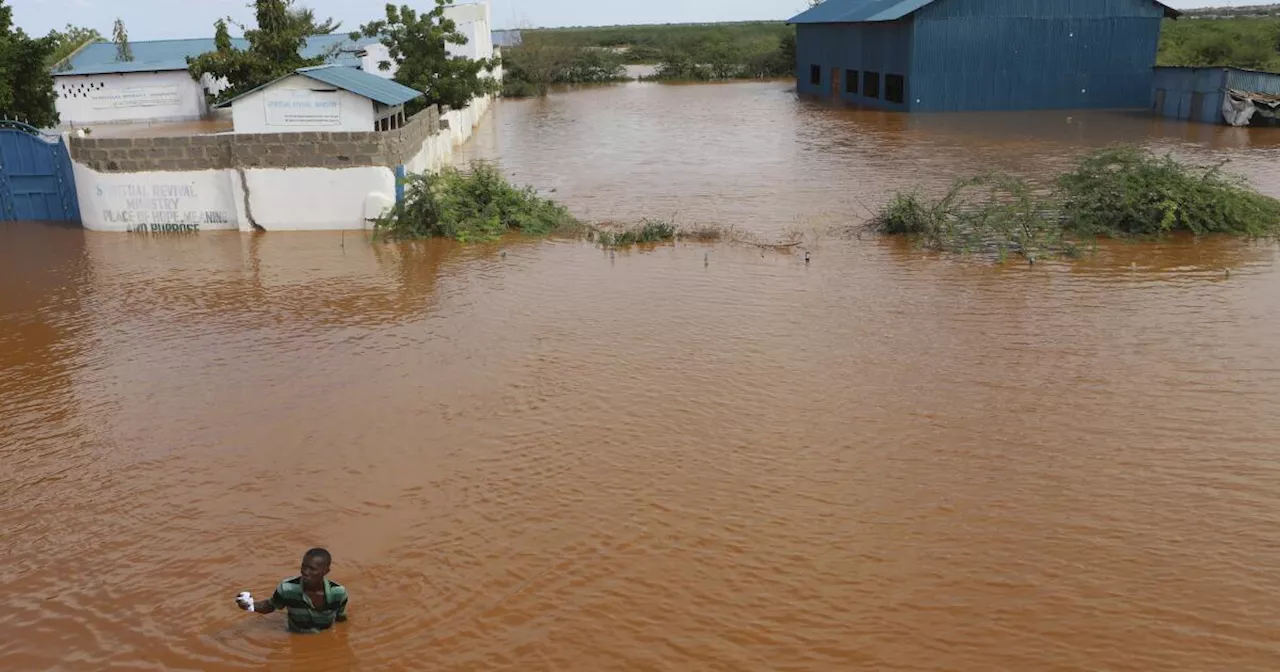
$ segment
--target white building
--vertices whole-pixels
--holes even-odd
[[[190,121],[205,118],[209,112],[205,96],[206,90],[215,93],[221,89],[209,77],[197,82],[188,72],[186,59],[214,50],[214,39],[131,41],[132,60],[120,61],[115,43],[101,42],[86,45],[55,67],[53,74],[57,108],[63,125],[76,127],[108,123]],[[386,48],[371,37],[354,42],[345,34],[311,36],[300,51],[304,57],[327,55],[329,62],[368,70],[390,79],[391,72],[378,72],[378,62],[389,60]],[[233,39],[235,49],[248,49],[248,42]]]
[[[404,104],[422,97],[423,93],[404,86],[386,78],[351,67],[339,65],[323,65],[298,70],[294,73],[241,95],[218,106],[231,108],[235,133],[270,133],[324,131],[347,131],[364,132],[399,129],[405,123]]]
[[[491,58],[494,54],[494,45],[491,33],[491,14],[489,2],[480,2],[450,5],[445,10],[445,17],[455,22],[458,32],[468,39],[465,45],[447,44],[446,49],[451,56],[458,56],[478,60]]]

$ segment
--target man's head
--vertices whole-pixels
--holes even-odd
[[[301,575],[304,586],[311,588],[320,588],[324,585],[323,580],[330,570],[331,556],[327,550],[322,548],[314,548],[307,551],[302,560]]]

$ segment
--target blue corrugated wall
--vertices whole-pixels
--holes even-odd
[[[797,26],[798,92],[806,94],[832,97],[832,70],[840,70],[839,98],[848,102],[883,109],[904,110],[909,107],[885,101],[885,74],[903,75],[907,81],[906,100],[910,100],[910,86],[912,23],[909,18],[900,21],[872,24],[806,24]],[[863,82],[859,80],[858,93],[847,93],[845,85],[848,71],[858,71],[860,79],[867,71],[880,73],[880,90],[877,99],[868,98],[863,93]],[[816,85],[811,84],[810,69],[813,65],[821,66],[821,83]]]
[[[1280,95],[1280,74],[1221,67],[1157,67],[1154,71],[1150,102],[1151,107],[1156,113],[1169,118],[1215,124],[1225,123],[1222,112],[1223,100],[1228,88],[1252,92]]]
[[[1143,108],[1151,105],[1152,72],[1164,10],[1151,0],[938,0],[900,21],[885,23],[800,25],[797,34],[797,78],[799,92],[831,96],[830,67],[863,68],[905,68],[907,97],[902,107],[854,96],[842,96],[863,105],[920,111]],[[809,67],[815,63],[823,66],[823,82],[816,87],[809,84]],[[872,64],[868,55],[881,59]]]
[[[1205,123],[1222,123],[1223,119],[1221,110],[1228,71],[1221,67],[1158,67],[1154,72],[1150,105],[1156,113],[1169,118],[1184,120],[1193,120]]]

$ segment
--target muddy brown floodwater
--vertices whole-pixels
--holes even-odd
[[[1280,670],[1280,281],[1275,246],[1214,239],[1107,245],[1078,263],[1029,266],[929,258],[893,240],[846,240],[819,232],[917,179],[936,185],[976,167],[1048,172],[1083,147],[1126,138],[1230,164],[1280,195],[1280,135],[1174,124],[1124,114],[903,117],[838,110],[796,100],[778,83],[694,87],[637,84],[499,104],[466,155],[501,158],[503,168],[591,216],[624,218],[678,212],[682,219],[734,224],[765,236],[808,226],[813,260],[735,245],[661,247],[609,255],[574,241],[508,241],[501,246],[377,245],[334,233],[138,237],[14,223],[0,229],[0,612],[0,657],[6,670],[1047,670]],[[238,590],[267,594],[313,544],[334,551],[334,576],[352,591],[352,621],[329,635],[289,637],[279,618],[241,614],[232,602]]]

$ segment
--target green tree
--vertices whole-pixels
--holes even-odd
[[[289,0],[287,9],[290,21],[294,23],[295,29],[305,35],[311,35],[332,34],[341,28],[341,22],[336,22],[331,17],[322,22],[317,20],[313,9],[298,7],[292,7],[292,0]]]
[[[233,50],[233,43],[230,35],[227,21],[223,19],[218,19],[215,23],[215,51],[223,53]]]
[[[448,44],[464,45],[467,40],[457,29],[455,22],[445,17],[446,0],[436,0],[436,7],[420,14],[409,6],[386,5],[386,18],[363,25],[351,38],[376,37],[387,48],[397,68],[394,81],[424,93],[427,105],[439,104],[461,109],[466,107],[475,96],[496,91],[498,87],[493,79],[481,75],[497,66],[496,59],[474,59],[450,56],[447,50]]]
[[[59,66],[65,69],[70,65],[61,63],[79,48],[88,43],[104,41],[104,37],[95,29],[75,26],[68,23],[63,31],[54,30],[47,36],[55,42],[55,48],[49,59],[49,67]]]
[[[133,61],[133,55],[126,28],[122,19],[117,18],[113,27],[113,41],[116,45],[117,53],[117,61]]]
[[[53,37],[32,38],[13,25],[11,8],[7,6],[6,0],[0,0],[0,115],[10,118],[18,118],[38,127],[51,127],[57,125],[59,118],[56,110],[53,80],[48,62],[58,45]]]
[[[230,87],[211,97],[215,102],[232,98],[252,89],[292,73],[299,68],[320,65],[325,59],[324,55],[305,59],[300,55],[309,27],[291,17],[290,10],[293,0],[254,0],[256,28],[245,28],[244,35],[250,46],[245,50],[235,49],[232,45],[225,20],[219,20],[215,25],[215,50],[188,59],[189,73],[197,79],[206,74],[215,79],[226,78]]]

